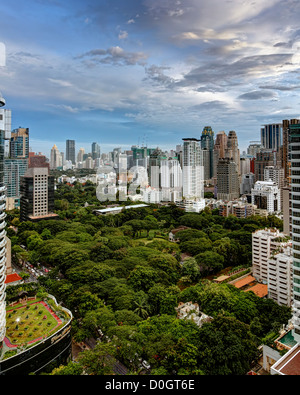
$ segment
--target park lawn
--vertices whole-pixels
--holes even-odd
[[[36,302],[19,307],[15,307],[7,311],[6,316],[6,336],[12,345],[17,346],[31,342],[48,335],[54,328],[58,326],[58,322],[41,302]]]

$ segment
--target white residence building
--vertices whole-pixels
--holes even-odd
[[[258,210],[259,209],[267,210],[269,214],[270,213],[277,213],[281,211],[281,205],[280,190],[277,184],[270,180],[268,181],[257,181],[254,186],[251,190],[251,203],[257,206]]]

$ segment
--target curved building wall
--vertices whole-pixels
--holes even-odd
[[[6,189],[4,182],[4,149],[5,131],[0,130],[0,343],[2,342],[5,336],[6,328],[6,295],[5,291],[6,287],[5,285],[6,273],[6,238],[5,240],[6,233],[5,228],[6,224],[5,219],[6,216],[5,211],[5,203],[6,197],[5,193]]]

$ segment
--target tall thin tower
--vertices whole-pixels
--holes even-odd
[[[294,298],[293,303],[293,326],[294,324],[293,335],[295,340],[300,344],[300,169],[300,124],[289,124],[289,144],[291,159],[291,207],[292,215],[291,213],[292,226],[293,260],[293,294]]]
[[[4,161],[5,139],[5,130],[0,130],[0,346],[5,336],[6,330],[6,292],[5,294],[6,287],[5,283],[6,275],[6,233],[5,228],[6,224],[5,219],[6,215],[5,213],[6,189],[4,181]],[[5,101],[0,93],[0,107],[3,107],[5,105]]]

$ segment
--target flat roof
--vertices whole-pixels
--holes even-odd
[[[138,205],[121,206],[114,207],[103,209],[98,209],[94,211],[102,213],[113,211],[119,211],[123,209],[138,208],[144,207],[148,207],[148,205],[146,204],[136,204]]]
[[[220,276],[215,279],[214,278],[214,282],[221,282],[231,277],[227,275],[222,275]]]

